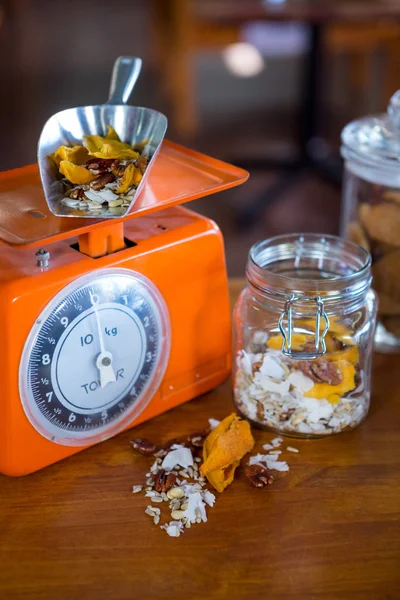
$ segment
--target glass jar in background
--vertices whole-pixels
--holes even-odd
[[[316,234],[276,236],[251,247],[247,266],[247,283],[238,300],[234,312],[234,359],[233,378],[235,403],[243,416],[258,425],[282,434],[299,437],[321,437],[353,428],[361,422],[368,412],[370,397],[371,363],[376,316],[376,294],[370,289],[371,281],[370,256],[362,247],[334,236],[324,236]]]
[[[360,244],[370,252],[372,258],[373,286],[379,297],[379,322],[376,329],[375,344],[377,351],[400,351],[400,161],[400,90],[391,98],[387,114],[367,117],[350,123],[343,129],[341,154],[345,160],[345,174],[342,204],[342,222],[341,235]]]

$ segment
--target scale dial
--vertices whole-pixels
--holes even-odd
[[[160,293],[150,280],[135,272],[123,269],[104,269],[81,277],[60,291],[49,303],[38,317],[27,339],[21,359],[19,373],[20,395],[25,412],[32,425],[45,437],[59,444],[81,446],[111,437],[139,415],[159,387],[168,362],[170,346],[170,327],[166,305]]]

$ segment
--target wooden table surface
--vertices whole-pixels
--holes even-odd
[[[284,453],[291,470],[272,485],[260,490],[251,487],[240,470],[234,482],[223,494],[219,494],[214,508],[208,510],[209,522],[194,526],[179,538],[172,538],[155,526],[143,511],[148,503],[142,494],[132,495],[131,486],[141,482],[152,461],[131,452],[129,441],[134,437],[147,437],[159,443],[205,428],[209,417],[222,418],[233,410],[229,382],[214,391],[88,450],[30,476],[15,479],[0,476],[0,600],[123,600],[205,599],[332,600],[398,600],[400,596],[400,547],[399,511],[400,507],[399,356],[380,356],[375,357],[372,407],[369,417],[356,431],[324,440],[288,442],[300,449],[299,454]],[[258,449],[273,436],[257,429],[254,433]],[[233,295],[240,286],[231,284]]]

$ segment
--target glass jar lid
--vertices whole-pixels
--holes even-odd
[[[392,97],[389,103],[387,113],[362,118],[351,122],[343,129],[341,137],[342,143],[342,156],[350,163],[349,168],[362,178],[375,183],[395,186],[400,185],[400,89]]]

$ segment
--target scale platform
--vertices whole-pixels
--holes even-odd
[[[244,170],[166,140],[161,148],[144,189],[128,215],[120,219],[112,219],[113,225],[203,197],[244,183],[250,175]],[[51,243],[110,226],[110,219],[62,218],[55,216],[49,211],[43,194],[38,165],[32,165],[0,173],[0,243],[19,248],[27,248],[39,246],[44,242]]]

